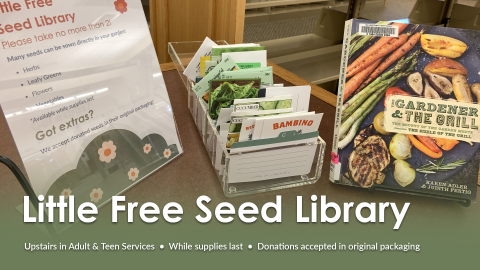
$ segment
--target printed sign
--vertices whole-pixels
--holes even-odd
[[[37,195],[67,196],[74,195],[77,203],[92,202],[100,205],[132,186],[172,160],[183,152],[178,136],[170,102],[142,7],[140,0],[47,1],[9,1],[10,5],[0,8],[0,103],[33,188]]]

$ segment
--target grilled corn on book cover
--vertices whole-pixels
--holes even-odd
[[[477,31],[399,23],[358,20],[346,21],[333,147],[329,180],[336,183],[366,188],[373,188],[475,202],[480,158],[479,110],[480,92],[480,59],[477,47],[480,35]]]

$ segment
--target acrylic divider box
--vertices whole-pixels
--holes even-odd
[[[168,49],[171,57],[188,92],[188,106],[206,149],[224,193],[228,197],[233,197],[283,189],[302,186],[316,183],[320,177],[324,159],[326,144],[324,140],[319,136],[307,143],[300,141],[284,146],[276,144],[267,145],[260,150],[236,151],[229,152],[221,138],[214,122],[208,115],[208,105],[202,98],[198,98],[192,90],[195,83],[183,75],[184,70],[203,42],[175,42],[169,43]],[[285,165],[283,170],[278,170],[283,161],[292,166]],[[300,158],[297,160],[291,160],[292,155],[296,153]],[[228,44],[224,41],[217,41],[217,44]],[[300,175],[290,175],[300,171]],[[272,157],[278,157],[272,163]],[[245,162],[253,159],[254,163]],[[288,156],[281,156],[284,154],[291,154]],[[263,179],[258,181],[255,179]]]

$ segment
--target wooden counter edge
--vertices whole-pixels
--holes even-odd
[[[287,70],[269,61],[268,60],[268,65],[273,67],[274,74],[287,81],[295,85],[309,85],[313,88],[311,94],[317,98],[329,104],[334,107],[336,107],[337,101],[337,96],[334,94],[310,82]]]
[[[161,70],[163,72],[174,70],[176,69],[176,67],[174,63],[173,62],[169,62],[169,63],[160,64]]]
[[[336,107],[337,100],[337,96],[330,92],[318,86],[313,84],[306,80],[286,70],[275,64],[268,61],[268,65],[273,67],[274,74],[283,79],[295,85],[310,85],[312,88],[312,95],[329,104],[334,107]],[[171,63],[160,64],[162,72],[170,71],[176,69],[176,68],[173,62],[169,62]]]

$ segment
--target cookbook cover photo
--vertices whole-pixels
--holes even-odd
[[[336,183],[366,188],[379,188],[388,190],[475,202],[480,158],[480,143],[478,114],[480,95],[480,57],[476,44],[480,38],[480,32],[467,30],[398,23],[379,22],[362,20],[351,20],[346,23],[333,147],[330,180]]]

